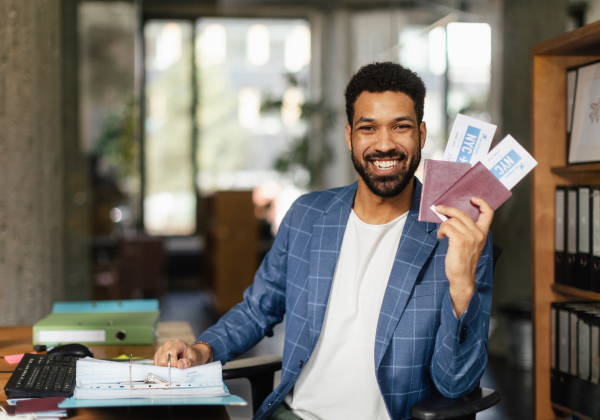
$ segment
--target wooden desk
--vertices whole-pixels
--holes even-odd
[[[117,419],[154,419],[158,420],[175,419],[201,419],[230,420],[224,406],[176,406],[171,407],[144,407],[122,408],[84,409],[68,409],[69,418],[92,420]],[[181,338],[189,342],[194,340],[188,323],[159,323],[157,343],[153,346],[89,346],[96,358],[104,359],[117,357],[122,354],[132,354],[140,357],[153,358],[156,348],[166,341],[175,338]],[[21,327],[0,327],[0,356],[22,353],[31,352],[33,347],[32,340],[32,327],[28,326]],[[0,405],[6,405],[6,397],[4,393],[4,387],[12,373],[0,373]],[[2,358],[0,362],[0,371],[13,371],[17,365],[8,363]]]

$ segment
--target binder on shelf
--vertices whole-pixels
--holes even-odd
[[[569,320],[570,315],[568,310],[561,305],[558,309],[557,320],[558,330],[557,339],[558,337],[557,350],[557,362],[558,370],[563,373],[570,373],[569,362],[570,361],[569,354],[570,347]]]
[[[591,247],[592,253],[591,260],[591,290],[595,292],[600,292],[600,186],[596,185],[591,188],[591,203],[592,201],[590,219],[592,240],[591,241]]]
[[[591,320],[590,331],[590,381],[597,386],[600,382],[600,311],[595,309],[594,316]]]
[[[557,315],[557,311],[556,304],[554,301],[551,305],[551,318],[550,322],[551,328],[551,346],[550,350],[551,358],[551,369],[557,369],[557,342],[556,338],[557,334],[557,321],[556,319]]]
[[[576,287],[585,290],[591,290],[591,249],[590,244],[592,223],[590,219],[591,211],[590,186],[578,186],[578,225],[577,268]]]
[[[600,302],[588,302],[552,302],[551,307],[551,355],[550,386],[552,402],[592,418],[600,418],[600,359]]]
[[[578,351],[577,347],[578,337],[578,316],[576,312],[572,306],[569,311],[569,371],[570,375],[574,376],[578,376]]]
[[[567,252],[567,272],[566,274],[567,284],[574,287],[577,287],[577,256],[578,234],[578,187],[574,186],[569,186],[567,189],[567,234],[566,238]]]
[[[555,193],[555,279],[555,283],[563,284],[567,284],[567,271],[566,238],[567,191],[567,187],[563,186],[557,186]],[[600,254],[598,259],[600,268]],[[598,273],[600,278],[600,269]],[[599,198],[600,196],[600,189],[599,192]]]
[[[564,373],[559,370],[560,356],[560,347],[561,343],[559,327],[560,326],[559,317],[559,312],[562,304],[559,302],[553,302],[551,305],[551,370],[551,401],[562,406],[566,406],[566,395]]]
[[[590,380],[591,367],[590,346],[591,342],[590,337],[590,318],[593,318],[593,314],[587,311],[583,311],[578,314],[578,327],[577,348],[578,356],[577,354],[578,368],[578,377],[583,380],[588,381]]]

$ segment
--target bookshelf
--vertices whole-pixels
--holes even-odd
[[[556,185],[600,184],[600,163],[566,166],[566,68],[600,59],[600,21],[534,45],[531,50],[532,64],[532,129],[531,148],[538,165],[532,175],[532,286],[534,337],[534,419],[546,420],[555,418],[550,398],[550,301],[592,300],[600,302],[600,294],[582,291],[562,285],[554,284],[554,194]]]

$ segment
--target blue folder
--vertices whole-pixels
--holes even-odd
[[[116,407],[147,406],[187,405],[221,405],[244,406],[248,403],[239,396],[230,395],[219,397],[195,397],[173,398],[144,398],[122,399],[80,399],[68,398],[58,405],[61,408],[93,408]],[[229,393],[228,388],[224,385],[226,392]]]
[[[95,301],[56,302],[53,306],[52,313],[93,313],[116,312],[150,312],[159,310],[159,301],[155,299],[134,299],[130,300]]]

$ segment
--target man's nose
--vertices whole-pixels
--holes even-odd
[[[387,129],[379,130],[376,142],[374,148],[379,151],[384,152],[395,149],[396,147],[395,143],[393,139],[393,134],[391,130]]]

